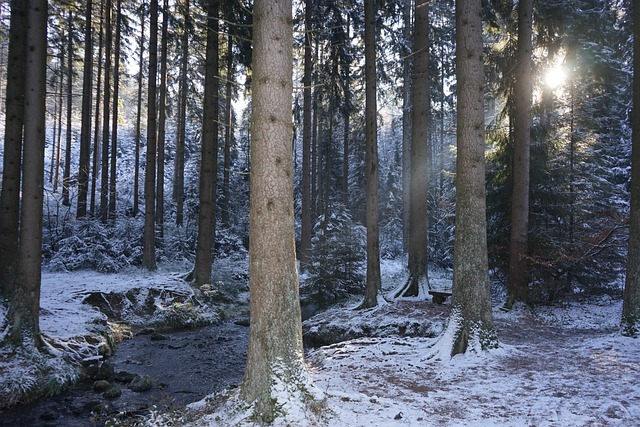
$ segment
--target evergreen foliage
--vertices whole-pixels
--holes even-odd
[[[303,300],[308,303],[313,303],[323,308],[348,298],[352,295],[361,295],[363,291],[365,260],[366,254],[364,250],[366,238],[366,231],[363,226],[354,222],[350,214],[342,206],[334,207],[332,214],[328,218],[321,217],[314,226],[314,237],[312,241],[312,257],[308,272],[309,276],[301,290]]]

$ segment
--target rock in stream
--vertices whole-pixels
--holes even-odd
[[[0,426],[60,427],[103,426],[107,420],[115,416],[129,418],[145,414],[152,409],[178,409],[207,395],[241,382],[246,359],[248,329],[233,322],[227,322],[220,325],[170,332],[162,331],[163,340],[152,334],[141,335],[119,343],[115,353],[107,362],[114,369],[108,378],[93,378],[77,385],[64,394],[23,406],[0,412]]]

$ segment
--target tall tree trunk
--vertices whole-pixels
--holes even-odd
[[[452,312],[448,327],[453,329],[453,340],[451,344],[451,356],[465,352],[485,350],[498,344],[493,325],[487,254],[485,181],[483,84],[484,80],[481,10],[481,0],[457,0],[456,5],[456,64],[458,108],[456,182],[456,205]]]
[[[321,87],[319,84],[319,72],[317,69],[314,75],[312,110],[313,115],[312,122],[311,157],[311,225],[312,229],[315,222],[319,214],[318,203],[317,205],[318,195],[317,187],[318,189],[318,151],[319,147],[318,136],[318,121]],[[319,46],[320,42],[319,38],[316,38],[315,47],[315,56],[314,54],[315,63],[318,63],[319,59]]]
[[[67,47],[67,97],[66,132],[65,162],[64,167],[62,195],[63,199],[62,203],[66,206],[70,206],[70,190],[71,156],[72,134],[72,116],[73,94],[73,64],[74,48],[72,35],[73,33],[73,14],[68,10]]]
[[[40,347],[41,343],[39,325],[39,307],[41,276],[43,200],[44,173],[46,72],[47,50],[47,25],[48,5],[46,0],[29,0],[26,30],[26,65],[24,99],[24,146],[21,212],[18,257],[18,269],[15,288],[9,310],[10,340],[16,345]]]
[[[57,189],[60,184],[60,175],[61,153],[62,129],[63,102],[64,96],[64,80],[62,64],[64,60],[64,54],[65,48],[63,44],[61,48],[60,59],[59,57],[60,64],[58,68],[59,76],[58,107],[58,113],[57,122],[58,120],[57,139],[56,156],[54,161],[55,165],[55,176],[54,180],[53,193],[57,193]]]
[[[116,22],[115,43],[113,75],[113,96],[112,119],[110,168],[109,199],[108,217],[115,219],[116,213],[116,188],[117,170],[116,166],[117,158],[118,130],[119,98],[120,53],[121,51],[121,37],[122,13],[121,0],[116,0]]]
[[[58,115],[58,111],[60,107],[59,100],[55,94],[54,96],[54,105],[53,120],[52,139],[50,159],[49,179],[48,180],[49,184],[53,184],[55,158],[56,148],[56,138],[58,125],[58,121],[57,119]],[[53,84],[54,91],[56,88],[56,79],[54,79]]]
[[[205,87],[203,117],[203,133],[201,155],[201,168],[199,185],[200,195],[199,224],[195,266],[194,270],[196,286],[211,283],[211,271],[213,256],[212,248],[215,237],[215,203],[217,168],[218,110],[218,21],[219,4],[218,0],[209,0],[208,6],[206,58],[205,63]]]
[[[529,270],[528,255],[529,186],[531,123],[532,73],[532,34],[533,0],[520,0],[518,7],[518,46],[516,70],[515,99],[513,179],[511,202],[511,217],[509,271],[509,276],[507,288],[507,307],[511,307],[516,301],[528,301]]]
[[[112,0],[106,0],[105,13],[105,45],[104,80],[103,107],[102,149],[101,164],[101,177],[100,218],[103,223],[107,223],[108,215],[109,168],[110,131],[109,128],[110,110],[111,90],[110,82],[112,61],[111,63],[112,41]]]
[[[145,210],[145,216],[143,242],[143,266],[153,271],[156,267],[155,250],[155,192],[157,133],[157,111],[156,107],[157,83],[158,47],[158,0],[151,0],[150,7],[149,65],[148,92],[147,135],[147,151],[144,188]]]
[[[25,118],[24,107],[27,35],[26,31],[27,15],[27,3],[23,0],[11,0],[11,9],[7,73],[6,104],[2,182],[0,201],[0,302],[12,296],[17,265],[20,195],[20,176],[22,164],[23,127]]]
[[[295,389],[295,396],[308,395],[309,391],[303,391],[305,370],[303,355],[298,283],[295,255],[294,215],[293,211],[292,122],[292,13],[290,0],[256,0],[254,4],[254,68],[251,159],[250,256],[251,321],[246,369],[241,392],[242,399],[253,407],[255,419],[260,422],[272,422],[286,402],[272,398],[276,381],[284,381],[286,389]]]
[[[403,200],[402,204],[403,244],[405,251],[408,251],[409,243],[410,197],[411,140],[411,86],[412,50],[410,45],[412,24],[411,19],[411,12],[413,0],[404,0],[403,15],[403,35],[406,46],[403,51],[404,55],[403,64],[403,93],[402,138],[403,143],[402,148],[402,190]]]
[[[343,117],[343,152],[342,175],[342,202],[346,210],[349,211],[349,153],[350,125],[351,103],[351,96],[350,77],[351,73],[349,59],[348,59],[342,63],[343,71],[344,98]],[[347,40],[349,39],[350,25],[349,15],[347,16],[346,29]]]
[[[145,10],[144,6],[140,6],[141,31],[141,35],[139,47],[139,68],[138,77],[137,110],[135,130],[135,155],[133,201],[132,212],[132,216],[137,217],[139,210],[139,188],[140,172],[139,174],[140,160],[141,130],[142,102],[143,82],[144,57],[145,35],[144,31],[145,25]]]
[[[167,61],[168,39],[168,31],[169,9],[168,0],[164,0],[163,7],[163,22],[161,38],[160,78],[159,95],[159,107],[157,153],[157,178],[156,183],[157,187],[156,194],[156,221],[158,237],[162,240],[164,233],[164,176],[166,121],[166,102],[167,80]]]
[[[366,143],[365,166],[366,190],[366,217],[367,239],[367,267],[365,291],[365,296],[361,308],[369,308],[377,305],[381,290],[378,208],[378,174],[377,126],[376,73],[376,47],[375,43],[376,23],[376,13],[375,0],[364,0],[365,24],[364,44],[365,52],[365,135]]]
[[[84,57],[82,107],[81,118],[80,153],[78,180],[78,189],[77,218],[85,217],[87,213],[87,199],[89,175],[90,163],[91,139],[91,120],[92,98],[93,53],[92,34],[92,0],[87,0],[85,14],[85,24]]]
[[[410,175],[409,230],[408,263],[409,277],[406,286],[396,295],[408,297],[418,296],[421,291],[425,293],[428,286],[428,221],[427,200],[429,185],[429,171],[431,164],[430,120],[429,69],[429,15],[428,0],[415,0],[415,19],[413,52],[412,97],[411,121]]]
[[[303,124],[302,147],[302,160],[301,183],[302,187],[301,214],[301,238],[299,252],[301,268],[305,270],[310,259],[312,225],[311,220],[311,152],[312,108],[312,93],[311,89],[313,68],[312,59],[312,0],[305,0],[305,32],[303,90]]]
[[[233,130],[232,93],[232,80],[234,76],[233,65],[233,35],[230,27],[227,39],[226,85],[225,92],[225,113],[224,122],[225,128],[224,145],[223,168],[223,177],[222,194],[220,206],[221,218],[222,223],[225,228],[230,227],[230,179],[231,157],[231,146],[233,142]]]
[[[94,137],[92,166],[91,183],[90,214],[93,218],[95,216],[96,202],[96,191],[99,162],[100,134],[100,111],[101,99],[102,77],[102,64],[103,42],[104,8],[104,3],[100,0],[100,24],[98,34],[97,78],[96,85],[95,117],[94,118]]]
[[[188,88],[187,81],[188,53],[188,30],[190,27],[189,0],[185,0],[183,5],[184,25],[181,41],[182,47],[182,52],[180,76],[178,126],[177,130],[175,159],[174,176],[174,198],[176,202],[176,225],[182,225],[184,213],[184,165],[186,133],[186,109]]]
[[[633,6],[633,26],[634,30],[633,55],[633,95],[632,118],[632,172],[630,193],[631,197],[630,224],[626,276],[623,297],[622,330],[623,335],[637,337],[640,333],[640,206],[640,6],[634,1]]]

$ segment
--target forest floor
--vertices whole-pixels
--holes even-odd
[[[622,303],[620,298],[599,296],[586,299],[574,298],[561,304],[530,309],[521,305],[506,313],[496,305],[494,319],[500,342],[500,348],[480,354],[467,354],[444,360],[431,357],[443,344],[439,339],[446,324],[450,304],[437,305],[427,301],[400,300],[368,311],[354,311],[350,305],[332,309],[305,322],[305,335],[333,337],[334,343],[307,350],[309,377],[324,399],[315,408],[323,416],[317,425],[337,427],[386,426],[634,426],[640,418],[640,340],[622,337],[618,328]],[[92,344],[78,349],[89,332],[104,321],[104,314],[96,309],[96,295],[108,302],[101,309],[124,307],[138,295],[137,306],[149,308],[149,301],[159,304],[170,301],[183,308],[193,299],[189,286],[180,279],[180,274],[162,268],[153,274],[134,270],[111,276],[85,272],[44,274],[42,328],[54,343],[67,343],[78,352],[98,350]],[[203,403],[196,403],[184,412],[172,412],[165,421],[196,426],[239,425],[225,422],[224,407],[213,413],[202,414]],[[245,259],[224,266],[230,270],[215,280],[233,282],[239,300],[247,297]],[[383,263],[383,279],[389,289],[402,275],[402,261]],[[274,425],[309,426],[307,414],[293,410]],[[181,322],[201,319],[190,311],[172,309],[159,312],[167,321],[182,316]],[[18,367],[3,365],[0,372],[17,380],[29,372],[19,372]],[[147,420],[148,425],[162,425],[157,413]],[[142,314],[139,309],[128,320]],[[215,370],[216,366],[198,368]]]

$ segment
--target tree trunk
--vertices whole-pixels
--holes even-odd
[[[244,401],[252,405],[255,419],[262,422],[271,422],[283,409],[283,402],[273,398],[274,384],[284,383],[287,390],[295,389],[296,395],[308,395],[309,391],[304,389],[305,369],[303,355],[298,283],[296,267],[293,202],[292,131],[292,13],[290,0],[256,0],[254,4],[254,64],[251,159],[250,256],[251,321],[246,371],[240,394]],[[286,405],[292,404],[290,395]]]
[[[302,160],[301,183],[302,187],[301,208],[301,236],[299,252],[301,269],[305,270],[310,259],[312,226],[311,219],[311,166],[312,110],[312,91],[311,91],[313,67],[312,60],[312,0],[305,0],[305,37],[304,56],[303,95],[303,124],[302,147]]]
[[[26,48],[26,36],[27,6],[25,0],[11,0],[11,10],[7,73],[6,105],[2,183],[0,201],[0,302],[12,296],[17,265],[20,195],[20,179],[24,118],[25,120],[24,107],[26,60],[25,54]]]
[[[632,172],[630,193],[631,197],[630,226],[625,284],[623,296],[622,331],[624,335],[636,337],[640,334],[640,204],[640,6],[634,1],[633,8],[634,48],[633,53],[633,90],[632,123]]]
[[[65,48],[63,44],[61,48],[60,59],[59,57],[60,64],[58,68],[59,76],[58,74],[59,80],[58,103],[58,115],[57,119],[58,123],[57,136],[56,158],[51,160],[55,163],[55,176],[54,180],[53,193],[57,193],[57,189],[59,185],[60,181],[59,177],[60,173],[61,155],[62,124],[63,101],[64,95],[64,80],[62,64],[64,60],[64,54]]]
[[[531,123],[532,71],[532,32],[533,4],[532,0],[520,0],[518,7],[518,57],[516,67],[515,100],[513,179],[511,202],[511,217],[509,271],[509,277],[507,289],[507,307],[511,307],[516,301],[528,301],[529,266],[528,259],[529,184]]]
[[[110,143],[109,128],[111,89],[110,82],[111,76],[112,28],[111,22],[112,8],[112,0],[106,0],[105,13],[105,45],[104,80],[103,107],[102,149],[101,164],[101,177],[100,218],[103,223],[106,223],[108,216],[109,166],[109,151]]]
[[[342,175],[342,202],[346,210],[349,211],[349,149],[350,130],[351,98],[351,87],[350,83],[351,77],[349,58],[342,63],[343,71],[344,98],[343,117],[343,152]],[[345,31],[348,39],[350,28],[350,22],[348,14]]]
[[[140,156],[141,134],[142,97],[143,87],[144,52],[145,40],[144,32],[145,24],[145,13],[144,6],[140,6],[141,31],[141,35],[139,49],[140,49],[139,56],[138,91],[137,96],[137,110],[135,130],[135,151],[134,182],[133,197],[132,216],[137,217],[139,210],[139,178]]]
[[[403,234],[403,248],[408,252],[409,240],[410,193],[411,140],[411,73],[412,63],[411,48],[409,45],[411,38],[411,9],[413,0],[405,0],[403,11],[403,23],[404,27],[403,32],[404,40],[407,45],[403,51],[404,55],[403,64],[403,114],[402,119],[403,126],[402,130],[403,134],[402,159],[402,180],[403,210],[402,214]]]
[[[82,218],[86,216],[87,212],[87,199],[89,175],[90,163],[91,139],[91,120],[92,98],[93,53],[92,34],[92,0],[87,0],[85,14],[84,66],[83,73],[83,87],[82,102],[79,164],[78,181],[78,187],[77,218]]]
[[[119,92],[120,61],[121,41],[122,11],[121,0],[116,0],[116,21],[115,44],[114,61],[113,84],[113,96],[111,144],[109,199],[109,209],[108,216],[115,220],[116,212],[116,188],[117,170],[116,166],[117,158],[118,130]]]
[[[498,345],[493,326],[487,254],[485,182],[483,85],[484,79],[481,10],[481,0],[457,0],[456,5],[456,61],[458,112],[457,135],[456,192],[456,227],[455,232],[452,312],[448,327],[453,329],[451,356],[466,352],[470,346],[472,351],[484,350]]]
[[[428,220],[427,199],[429,187],[429,170],[431,166],[430,118],[429,69],[429,9],[427,0],[416,0],[415,5],[414,50],[413,58],[411,128],[410,171],[410,200],[408,262],[409,280],[402,296],[418,296],[421,290],[425,293],[428,286]]]
[[[376,306],[381,292],[380,256],[379,243],[378,204],[378,166],[377,133],[376,70],[376,47],[375,43],[376,21],[376,16],[375,0],[364,0],[365,24],[364,46],[365,50],[365,96],[366,100],[365,113],[365,134],[366,144],[365,167],[366,189],[366,217],[367,239],[367,266],[365,296],[361,308],[368,308]]]
[[[145,172],[144,192],[145,206],[145,216],[143,242],[143,258],[142,262],[143,266],[150,270],[156,269],[155,250],[155,190],[157,135],[157,120],[156,99],[157,89],[156,85],[158,58],[157,54],[158,12],[158,0],[151,0],[150,9],[149,66],[148,91],[147,136],[147,152]]]
[[[98,47],[96,93],[95,109],[94,128],[94,144],[92,164],[91,185],[90,214],[93,218],[95,214],[96,202],[96,190],[99,160],[100,134],[100,109],[101,99],[102,77],[102,64],[103,42],[104,7],[102,0],[100,3],[100,25],[98,33]]]
[[[66,137],[65,158],[62,191],[63,205],[70,206],[70,188],[71,156],[72,134],[72,116],[73,94],[73,63],[74,49],[72,36],[73,32],[73,28],[72,24],[73,18],[71,11],[68,11],[67,46],[67,100],[66,123]]]
[[[47,22],[48,6],[46,0],[29,0],[26,29],[27,35],[26,64],[24,100],[24,146],[21,213],[20,218],[20,230],[18,256],[18,271],[14,292],[9,311],[10,339],[16,346],[40,346],[39,315],[39,304],[41,276],[44,167],[46,74],[47,50]]]
[[[222,225],[226,228],[230,228],[230,179],[231,157],[231,146],[233,142],[233,123],[232,100],[233,87],[232,82],[234,77],[233,64],[233,36],[229,27],[229,33],[227,39],[226,87],[225,88],[225,111],[224,124],[225,128],[223,166],[223,179],[221,203],[220,208]]]
[[[178,122],[176,140],[175,162],[174,171],[174,186],[173,195],[176,202],[176,225],[182,225],[184,218],[184,166],[186,131],[186,108],[188,88],[187,83],[188,51],[188,30],[190,26],[189,0],[185,0],[183,8],[184,22],[184,26],[181,38],[182,52],[180,75],[179,94],[179,103]]]
[[[212,250],[212,243],[215,237],[215,203],[217,168],[218,107],[218,18],[219,4],[218,0],[209,0],[208,11],[207,38],[205,72],[205,87],[203,117],[203,133],[201,155],[201,169],[199,185],[200,193],[199,226],[194,273],[196,286],[211,283],[211,271],[213,255]]]
[[[163,7],[163,21],[161,41],[160,75],[159,98],[158,140],[157,143],[157,178],[156,183],[157,187],[156,194],[156,221],[158,237],[162,241],[164,234],[164,173],[166,122],[166,102],[167,80],[167,61],[168,39],[168,31],[169,9],[168,0],[164,0]]]

